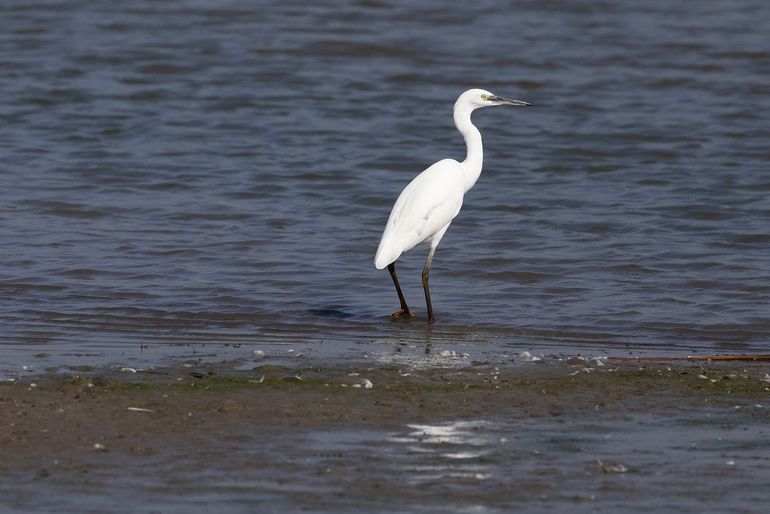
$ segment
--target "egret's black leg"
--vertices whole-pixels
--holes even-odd
[[[395,263],[388,264],[388,269],[392,278],[394,284],[400,301],[401,309],[393,313],[391,317],[404,317],[408,318],[412,316],[406,303],[405,298],[401,289],[396,275],[395,268]]]
[[[422,274],[422,282],[424,289],[427,308],[428,314],[428,323],[434,323],[435,321],[433,314],[429,288],[429,276],[430,268],[435,251],[435,247],[431,246],[427,260],[424,268]]]

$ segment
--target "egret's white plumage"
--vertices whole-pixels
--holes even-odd
[[[405,188],[397,199],[387,223],[375,259],[376,269],[382,269],[399,258],[402,253],[408,251],[418,244],[433,238],[446,228],[451,221],[459,212],[462,205],[464,192],[463,188],[464,178],[461,164],[455,160],[445,159],[434,164],[412,180]],[[426,192],[430,192],[430,198],[426,197]]]
[[[466,160],[460,162],[450,159],[444,159],[434,164],[415,177],[401,192],[390,214],[375,257],[375,265],[378,270],[388,267],[398,292],[401,308],[394,316],[411,316],[396,277],[394,263],[402,253],[423,242],[430,242],[430,250],[422,278],[430,322],[434,321],[428,285],[429,271],[435,249],[451,223],[461,209],[464,195],[476,182],[481,172],[483,161],[483,150],[480,132],[471,122],[471,113],[477,108],[498,105],[508,105],[521,106],[530,104],[517,100],[511,100],[496,96],[488,91],[480,89],[471,89],[460,95],[454,106],[454,121],[458,130],[464,137],[467,148]]]

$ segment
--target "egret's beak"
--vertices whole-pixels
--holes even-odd
[[[524,101],[508,99],[500,96],[493,95],[489,100],[497,103],[501,105],[522,106],[531,106],[532,104]]]

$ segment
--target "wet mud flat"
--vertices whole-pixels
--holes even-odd
[[[650,510],[688,512],[761,512],[770,497],[770,364],[763,362],[614,361],[606,359],[545,359],[539,362],[506,365],[472,362],[426,367],[375,365],[370,362],[335,365],[254,363],[245,370],[242,362],[206,363],[191,361],[159,370],[89,369],[39,375],[0,384],[0,504],[4,511],[171,512],[239,511],[243,512],[507,512],[517,508],[531,512],[628,512]]]

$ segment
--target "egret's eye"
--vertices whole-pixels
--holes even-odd
[[[489,99],[489,95],[485,94],[481,94],[481,99],[483,100],[487,100]]]

